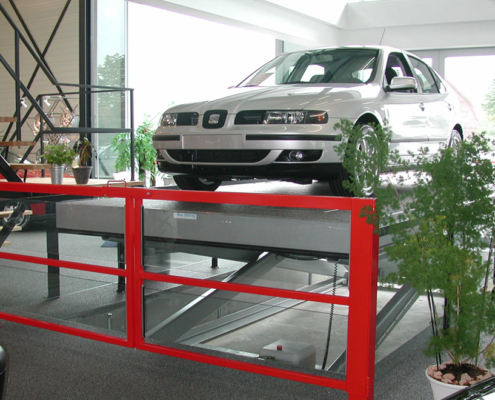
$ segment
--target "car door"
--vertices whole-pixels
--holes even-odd
[[[392,137],[391,150],[397,150],[402,158],[410,158],[410,153],[417,154],[420,148],[424,147],[428,144],[429,136],[427,131],[428,121],[427,115],[422,105],[423,94],[410,90],[400,91],[392,91],[386,90],[393,78],[399,76],[415,77],[405,57],[402,53],[391,53],[388,58],[384,76],[384,85],[386,93],[384,100],[385,115],[392,133]]]
[[[452,106],[447,100],[447,93],[440,80],[426,63],[415,57],[409,56],[415,74],[420,85],[422,93],[421,96],[421,101],[427,117],[428,147],[431,152],[437,152],[442,144],[447,144],[451,134],[451,125],[450,121],[452,112]]]

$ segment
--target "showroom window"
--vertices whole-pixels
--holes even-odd
[[[487,96],[495,91],[495,48],[479,48],[475,49],[461,49],[426,51],[413,51],[430,65],[432,65],[459,95],[463,116],[466,120],[464,129],[466,133],[486,131],[490,135],[495,136],[495,108],[490,111]]]
[[[495,125],[491,115],[495,115],[495,110],[487,110],[488,103],[487,96],[495,90],[494,82],[495,78],[495,55],[486,55],[482,56],[445,57],[445,78],[469,99],[475,112],[479,125],[479,130],[495,135]]]
[[[230,87],[238,84],[251,73],[275,57],[275,38],[257,32],[135,3],[129,3],[128,86],[135,89],[135,113],[136,127],[147,118],[156,124],[160,116],[166,109],[175,104],[209,100],[224,93]]]
[[[236,85],[254,71],[275,57],[275,38],[257,32],[145,5],[119,0],[99,0],[95,2],[96,30],[95,63],[93,67],[95,83],[100,85],[125,86],[134,89],[134,129],[147,120],[156,125],[161,114],[174,104],[202,101],[221,95],[230,87]],[[124,127],[129,120],[129,110],[122,95],[118,94],[100,95],[95,106],[96,127]],[[99,157],[99,168],[95,171],[98,178],[112,178],[116,156],[108,144],[113,135],[103,134],[96,137]]]
[[[93,82],[98,85],[116,87],[126,87],[126,70],[125,66],[126,60],[126,24],[127,2],[120,0],[99,0],[95,2],[96,30],[95,36],[97,39],[94,51],[96,56],[92,69],[94,73]],[[126,106],[125,94],[119,92],[99,93],[94,104],[95,112],[95,120],[93,126],[101,128],[120,128],[128,126],[128,110]],[[115,134],[93,134],[93,142],[96,146],[98,161],[95,165],[95,177],[100,178],[111,178],[114,171],[115,156],[109,145],[110,141]]]

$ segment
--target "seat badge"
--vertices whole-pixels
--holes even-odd
[[[208,123],[210,125],[215,125],[219,123],[220,119],[220,114],[212,114],[209,116]]]

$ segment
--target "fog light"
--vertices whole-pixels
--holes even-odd
[[[303,161],[306,157],[305,153],[302,151],[291,151],[289,154],[289,159],[292,161]]]

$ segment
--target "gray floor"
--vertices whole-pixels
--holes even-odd
[[[210,399],[214,400],[229,399],[346,399],[345,394],[320,387],[263,376],[120,347],[0,320],[0,341],[6,350],[8,357],[7,382],[4,400],[42,400],[137,399]],[[432,400],[431,390],[424,376],[424,370],[432,361],[421,354],[429,333],[425,330],[377,364],[375,382],[375,400]]]

